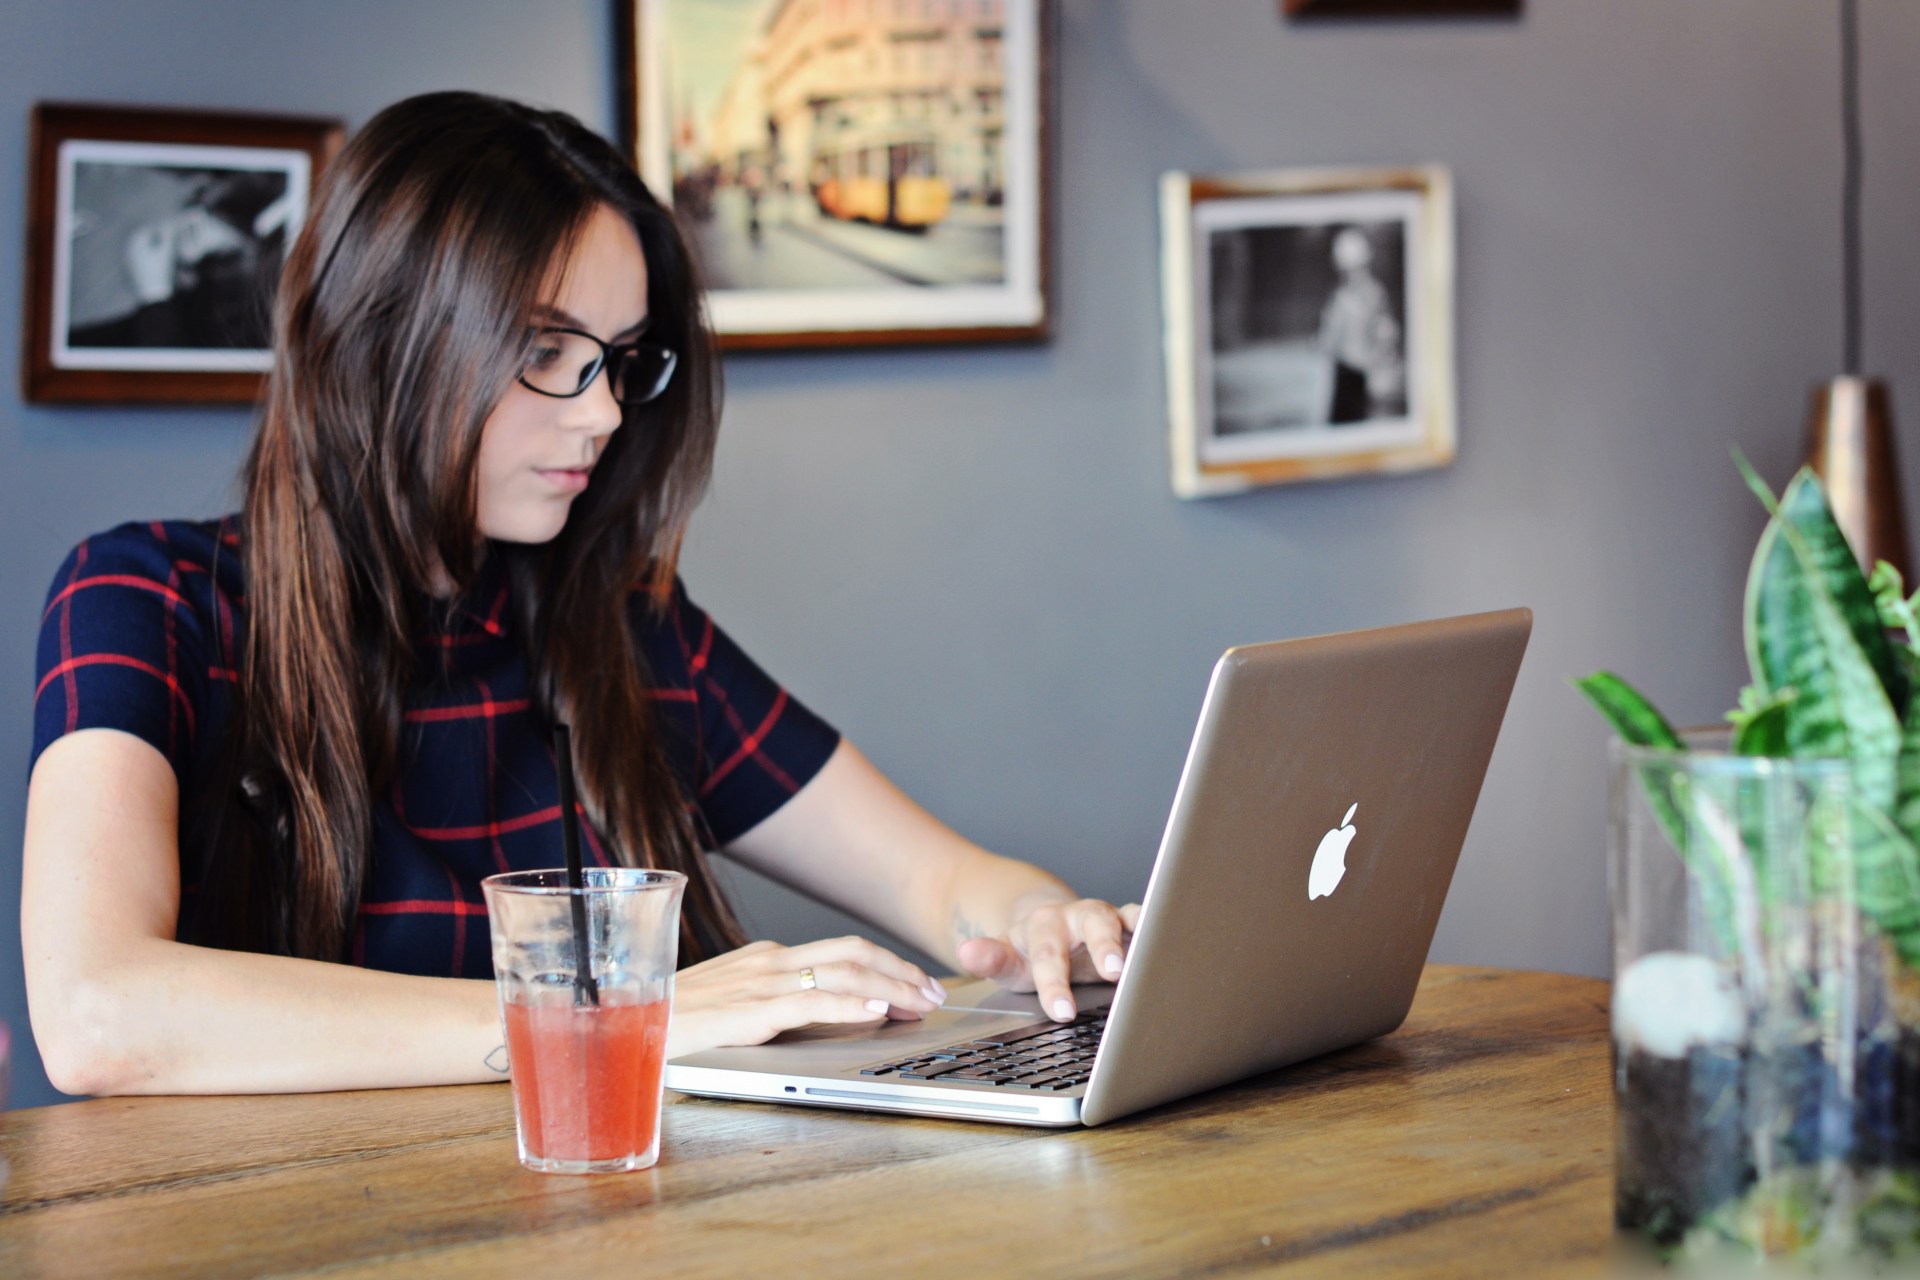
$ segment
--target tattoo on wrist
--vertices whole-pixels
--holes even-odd
[[[507,1047],[504,1043],[495,1047],[484,1059],[484,1065],[496,1074],[504,1076],[510,1073],[510,1061],[507,1051]]]
[[[963,912],[956,908],[952,915],[951,927],[956,941],[964,941],[974,938],[986,936],[985,930],[965,916]]]

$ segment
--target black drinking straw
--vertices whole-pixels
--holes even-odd
[[[563,836],[571,903],[575,960],[575,981],[576,1003],[598,1004],[597,985],[591,973],[589,935],[570,743],[570,728],[561,723],[554,730],[554,744],[558,774]]]

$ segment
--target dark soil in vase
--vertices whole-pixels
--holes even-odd
[[[1855,1163],[1871,1167],[1920,1169],[1920,1029],[1902,1026],[1892,1041],[1883,1040],[1864,1047]]]
[[[1743,1084],[1745,1068],[1741,1054],[1732,1048],[1691,1048],[1682,1059],[1615,1047],[1618,1077],[1616,1224],[1619,1229],[1642,1234],[1665,1248],[1676,1244],[1703,1214],[1739,1196],[1755,1178],[1748,1150]]]

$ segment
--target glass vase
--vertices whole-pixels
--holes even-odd
[[[1612,1013],[1617,1107],[1616,1229],[1631,1254],[1660,1263],[1745,1267],[1762,1260],[1904,1274],[1920,1260],[1920,912],[1920,862],[1889,816],[1893,762],[1781,759],[1728,755],[1726,734],[1692,734],[1680,753],[1613,745],[1611,851],[1615,965]]]

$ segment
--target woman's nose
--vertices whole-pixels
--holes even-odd
[[[602,367],[585,389],[565,402],[568,407],[563,417],[563,425],[575,430],[582,430],[597,435],[609,434],[620,426],[623,419],[622,407],[614,395],[609,367]]]

